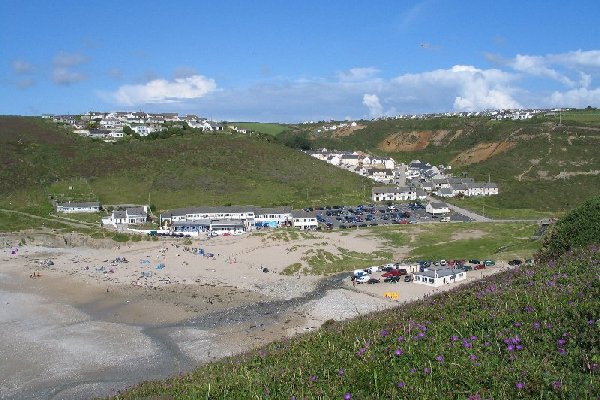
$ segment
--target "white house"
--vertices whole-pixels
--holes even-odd
[[[444,268],[446,269],[432,270],[421,272],[416,272],[414,275],[414,282],[418,284],[422,284],[435,287],[444,286],[442,285],[458,282],[466,279],[466,272],[460,269],[453,270],[455,269]]]
[[[255,210],[255,227],[266,227],[275,228],[285,226],[290,226],[293,220],[293,216],[290,208],[286,207],[279,208],[260,208]]]
[[[342,164],[354,166],[358,166],[359,164],[359,156],[355,154],[345,154],[341,156],[340,164]]]
[[[447,205],[443,203],[435,202],[431,202],[426,205],[426,212],[431,214],[434,215],[449,213],[450,211]]]
[[[316,217],[306,212],[302,211],[293,212],[293,227],[303,230],[312,230],[318,228],[318,223]]]
[[[142,224],[146,222],[148,218],[148,206],[144,206],[140,207],[132,207],[121,210],[113,211],[111,215],[102,219],[102,224],[116,226],[121,225],[138,224]]]
[[[398,201],[417,200],[417,194],[416,190],[411,188],[405,187],[373,187],[372,190],[372,201]]]
[[[228,220],[241,222],[245,230],[250,230],[254,229],[255,223],[255,213],[251,207],[192,207],[179,209],[160,214],[160,222],[161,226],[165,224],[172,225],[175,223],[194,223],[203,220],[214,221],[218,220],[222,222]]]
[[[56,204],[56,212],[69,213],[94,213],[100,211],[100,202],[91,202],[75,203],[67,202],[69,203]]]

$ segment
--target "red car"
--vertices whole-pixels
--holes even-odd
[[[382,277],[386,278],[387,277],[397,276],[401,276],[402,274],[400,270],[392,270],[387,272],[383,274],[382,273]]]
[[[487,268],[482,264],[479,264],[475,266],[474,269],[475,270],[479,270]]]

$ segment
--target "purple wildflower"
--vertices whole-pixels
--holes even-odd
[[[591,319],[587,321],[588,325],[594,325],[595,323],[596,322],[592,319]]]
[[[399,388],[404,388],[406,386],[405,382],[401,381],[397,384],[398,389]]]
[[[477,336],[473,335],[470,337],[471,342],[472,341],[473,341],[477,340]]]
[[[463,347],[467,348],[471,348],[472,346],[472,345],[469,341],[465,339],[464,341],[463,339]]]
[[[440,354],[439,353],[436,357],[436,360],[441,363],[443,363],[444,359],[442,355]]]
[[[384,329],[384,331],[383,329],[380,333],[380,336],[384,337],[388,336],[389,332],[388,331]]]
[[[523,346],[521,345],[516,345],[516,350],[520,351],[521,350],[523,349]]]
[[[423,372],[426,376],[427,375],[431,373],[431,369],[429,367],[425,367],[423,370]]]
[[[560,390],[562,386],[562,384],[561,382],[557,380],[552,382],[552,386],[553,390]]]
[[[524,389],[525,385],[523,382],[517,382],[516,385],[515,385],[518,390]]]
[[[554,267],[556,266],[556,262],[555,260],[551,260],[548,262],[548,266],[553,268]]]
[[[488,347],[492,345],[491,344],[489,341],[486,341],[484,344],[484,346]]]
[[[537,330],[541,328],[541,325],[539,321],[535,321],[533,324],[533,328]]]
[[[452,341],[454,342],[458,341],[459,338],[457,337],[459,336],[453,335],[451,338]]]
[[[468,400],[481,400],[481,396],[478,394],[473,394],[468,397]]]
[[[357,352],[356,354],[357,356],[358,357],[362,357],[366,351],[366,348],[362,347],[364,348],[360,348]]]
[[[416,369],[417,368],[411,368],[410,373],[413,374],[417,372]]]
[[[470,354],[469,359],[473,361],[477,360],[477,356],[473,354]]]
[[[403,354],[403,350],[400,348],[399,348],[395,350],[394,353],[395,355],[399,357],[400,356]]]
[[[558,353],[561,355],[566,355],[567,353],[567,351],[563,348],[558,348]]]
[[[311,375],[310,377],[310,381],[314,383],[315,382],[317,382],[318,378],[316,375]]]
[[[559,339],[557,342],[558,346],[563,347],[566,342],[567,341],[563,339]]]
[[[525,306],[523,310],[526,312],[533,312],[534,310],[534,308],[529,305]]]
[[[423,332],[419,332],[417,336],[420,338],[421,338],[425,337],[425,333]]]
[[[399,341],[397,342],[403,342],[404,341],[404,337],[403,336],[399,336],[397,340]]]
[[[507,347],[507,351],[511,352],[515,350],[515,349],[514,345],[510,344]]]
[[[521,325],[521,323],[519,322],[515,322],[513,325],[516,327],[520,327]]]
[[[352,396],[351,393],[348,392],[344,394],[344,400],[351,400]]]
[[[343,368],[339,368],[337,374],[339,376],[344,376],[345,374],[345,369]]]

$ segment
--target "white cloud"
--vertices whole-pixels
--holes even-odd
[[[583,87],[562,92],[557,91],[552,94],[546,104],[549,107],[569,107],[584,108],[588,106],[597,107],[600,103],[600,88],[588,89]]]
[[[52,78],[55,83],[59,85],[68,85],[87,79],[87,76],[81,72],[75,71],[71,68],[84,64],[88,62],[88,58],[84,55],[76,53],[72,53],[60,52],[54,57],[53,62]]]
[[[424,107],[434,111],[440,111],[447,110],[451,107],[458,111],[475,111],[490,108],[519,108],[520,104],[511,96],[515,89],[510,85],[517,78],[512,74],[496,69],[481,70],[473,66],[456,65],[449,69],[443,69],[415,74],[406,74],[393,79],[392,82],[403,102],[416,103],[421,103]]]
[[[53,64],[55,67],[59,67],[66,68],[87,63],[88,59],[84,54],[60,52],[54,57]]]
[[[560,73],[555,69],[549,67],[550,63],[548,57],[521,55],[519,54],[508,64],[517,71],[536,76],[542,76],[550,78],[560,82],[568,86],[573,86],[575,83],[565,75]]]
[[[122,86],[113,94],[113,98],[121,105],[131,105],[153,103],[169,103],[200,98],[216,90],[217,86],[214,80],[201,75],[195,75],[184,78],[177,78],[171,81],[164,79],[155,79],[145,84],[135,85],[126,85]]]
[[[30,63],[27,61],[19,59],[15,60],[11,63],[14,72],[18,74],[28,74],[34,71],[34,66]]]
[[[361,81],[373,78],[380,71],[376,68],[372,67],[361,67],[359,68],[353,68],[347,71],[338,72],[337,75],[340,81],[348,82],[352,82]]]
[[[373,117],[380,117],[383,113],[383,108],[381,104],[378,96],[374,94],[364,94],[362,102],[369,110],[369,114]]]

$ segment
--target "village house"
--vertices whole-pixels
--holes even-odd
[[[414,275],[414,282],[417,284],[422,284],[435,287],[444,286],[442,285],[458,282],[466,279],[466,271],[459,269],[453,269],[446,268],[442,269],[439,269],[422,272],[416,272]]]
[[[434,215],[436,215],[445,214],[450,212],[448,205],[444,203],[436,202],[431,202],[427,204],[425,209],[427,213]]]
[[[255,216],[255,227],[264,227],[275,228],[292,225],[293,217],[290,207],[281,207],[279,208],[258,208],[254,210]]]
[[[245,231],[254,229],[255,223],[255,215],[253,210],[249,207],[190,207],[175,210],[160,214],[160,226],[173,226],[176,222],[179,227],[186,226],[194,227],[197,226],[196,222],[201,221],[237,221],[242,223]]]
[[[400,201],[417,200],[417,193],[415,189],[406,187],[373,187],[372,190],[372,200],[377,202],[382,201]]]
[[[301,230],[315,230],[318,226],[318,222],[316,217],[304,211],[300,210],[301,211],[295,211],[291,214],[293,214],[293,227],[297,228]]]
[[[148,219],[148,214],[149,206],[143,206],[141,207],[130,207],[123,210],[119,210],[113,211],[111,215],[107,217],[102,218],[102,225],[111,225],[115,227],[122,225],[132,225],[141,224],[145,223]]]
[[[68,202],[66,203],[61,203],[56,205],[56,212],[67,213],[93,213],[100,212],[100,202],[82,202],[80,203]]]

